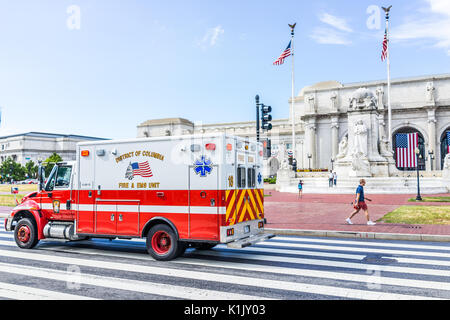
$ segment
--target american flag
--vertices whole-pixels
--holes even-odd
[[[287,47],[280,56],[273,64],[274,65],[280,65],[284,63],[284,59],[291,55],[291,44],[292,40],[291,40],[288,45]]]
[[[387,34],[387,30],[385,30],[385,33],[383,43],[383,48],[381,58],[382,61],[385,61],[387,57],[388,51],[388,43]]]
[[[398,168],[413,168],[417,167],[417,161],[416,157],[415,150],[418,146],[418,133],[400,134],[396,134],[396,162]]]
[[[447,153],[450,153],[450,131],[448,131],[446,132],[447,144]]]
[[[146,178],[154,176],[153,175],[151,169],[149,165],[148,161],[144,161],[146,162],[137,163],[139,162],[132,163],[131,166],[133,171],[133,175],[137,176],[141,176]]]

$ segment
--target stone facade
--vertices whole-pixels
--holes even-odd
[[[92,137],[73,135],[68,135],[34,132],[26,133],[0,137],[0,161],[3,162],[9,157],[21,164],[24,165],[30,160],[36,163],[39,161],[43,161],[55,152],[61,156],[66,161],[76,160],[76,143],[83,141],[88,141],[103,140],[105,139]]]
[[[361,119],[368,133],[359,137],[361,151],[368,155],[368,161],[374,165],[371,174],[375,176],[401,175],[400,171],[396,172],[393,147],[389,145],[388,128],[387,85],[386,81],[375,81],[344,84],[334,81],[327,81],[303,88],[294,101],[297,168],[330,169],[339,161],[349,161],[349,165],[353,164],[347,153],[349,149],[355,149],[355,126]],[[417,131],[423,140],[422,153],[427,171],[442,169],[446,152],[444,146],[445,132],[450,130],[450,74],[391,80],[392,132],[394,140],[397,132]],[[138,126],[138,137],[224,132],[254,140],[256,136],[255,121],[228,123],[202,124],[183,119],[176,118],[146,121]],[[272,140],[272,156],[265,160],[264,176],[275,175],[287,157],[287,151],[292,148],[292,134],[291,119],[272,120],[273,129],[268,133],[261,133],[261,139],[268,138]],[[364,171],[365,162],[360,160],[360,172]],[[289,98],[289,109],[292,102]],[[432,152],[432,160],[428,153]]]
[[[393,150],[387,145],[388,135],[387,81],[374,81],[342,85],[337,82],[320,83],[303,89],[299,96],[295,98],[295,104],[296,122],[303,122],[305,126],[305,143],[303,147],[306,151],[299,161],[299,166],[305,166],[308,160],[307,153],[312,155],[312,168],[331,168],[331,160],[336,161],[339,157],[339,148],[347,142],[350,149],[354,141],[353,128],[349,128],[349,118],[353,117],[358,118],[357,114],[361,108],[372,108],[371,118],[365,121],[371,125],[373,134],[369,137],[368,146],[374,152],[393,158]],[[424,141],[422,153],[425,160],[427,170],[442,169],[445,152],[443,147],[445,132],[450,130],[450,75],[444,75],[391,80],[392,132],[395,141],[395,134],[400,131],[417,131]],[[433,153],[434,159],[430,159],[429,152]]]

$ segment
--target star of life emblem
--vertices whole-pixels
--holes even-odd
[[[201,156],[201,158],[194,163],[194,169],[195,173],[201,177],[205,177],[209,174],[211,174],[212,168],[212,164],[211,160],[207,159],[205,156]]]

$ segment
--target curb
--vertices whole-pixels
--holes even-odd
[[[364,239],[391,240],[423,241],[432,242],[450,242],[450,235],[441,235],[419,234],[408,234],[386,233],[364,232],[335,231],[327,230],[308,230],[286,229],[276,229],[264,228],[265,232],[270,233],[277,235],[291,235],[300,236],[323,237],[345,238]]]
[[[282,229],[264,228],[265,232],[277,235],[309,236],[314,237],[326,237],[343,238],[366,239],[391,240],[423,241],[432,242],[450,242],[450,235],[413,234],[382,233],[368,232],[358,232],[342,231],[320,230],[311,230],[289,229]],[[4,219],[10,215],[0,213],[0,219]]]

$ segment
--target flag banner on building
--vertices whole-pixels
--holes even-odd
[[[398,168],[415,168],[417,165],[417,161],[416,157],[415,150],[418,146],[418,133],[410,133],[408,134],[396,134],[396,164]]]
[[[447,144],[447,153],[450,153],[450,131],[448,131],[446,132]]]
[[[382,61],[385,61],[387,57],[388,49],[388,43],[387,34],[387,30],[385,30],[385,33],[383,42],[383,46],[381,58]]]
[[[291,51],[291,44],[292,40],[291,40],[288,45],[287,47],[280,56],[273,64],[274,65],[280,65],[284,63],[284,59],[290,56],[292,52]]]

